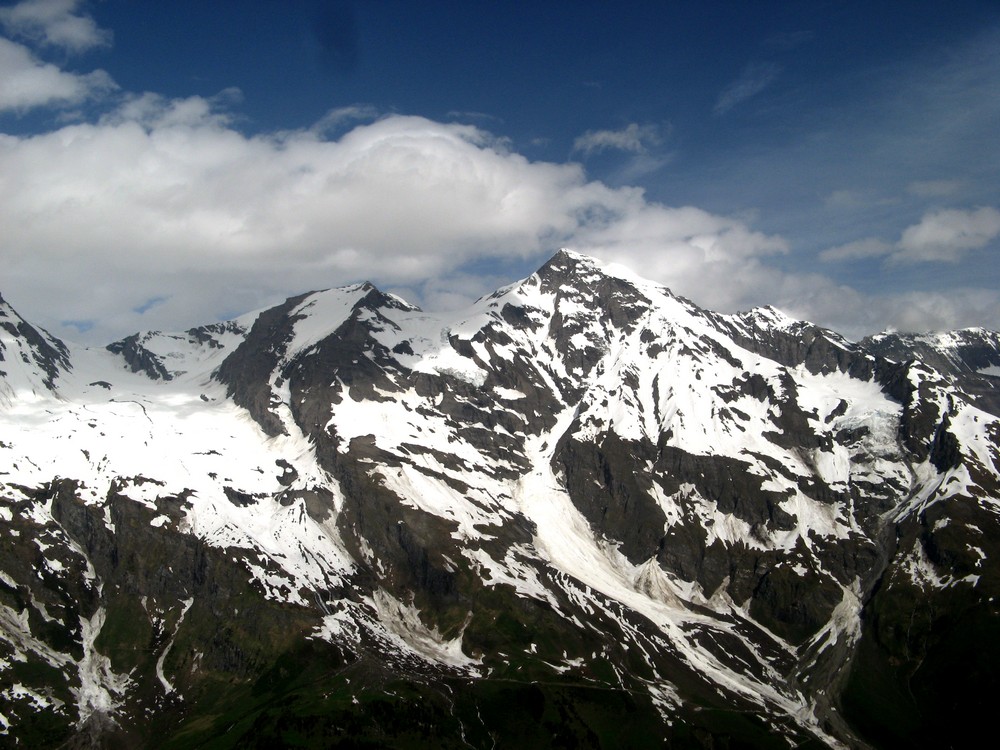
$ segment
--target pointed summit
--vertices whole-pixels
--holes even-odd
[[[554,291],[563,285],[577,287],[580,291],[601,289],[607,292],[611,288],[627,288],[644,299],[654,296],[664,295],[680,300],[694,309],[696,305],[676,295],[663,283],[645,278],[637,274],[629,268],[616,262],[606,260],[563,248],[557,252],[534,274],[542,283],[542,288]]]
[[[543,279],[554,278],[567,279],[578,276],[583,273],[599,273],[603,270],[601,262],[592,257],[568,249],[562,248],[540,267],[536,274]]]

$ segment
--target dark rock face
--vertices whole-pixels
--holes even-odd
[[[428,315],[368,284],[295,297],[259,315],[250,328],[221,323],[178,334],[138,334],[109,347],[109,372],[78,374],[91,402],[47,406],[65,447],[53,454],[8,419],[0,444],[0,701],[8,738],[37,747],[362,746],[715,747],[960,745],[990,723],[1000,639],[999,432],[987,367],[1000,365],[1000,341],[984,332],[965,335],[944,364],[902,336],[854,343],[766,308],[730,317],[709,313],[655,285],[616,274],[581,256],[562,251],[532,276],[452,316]],[[72,375],[67,351],[40,333],[33,339],[11,311],[7,318],[40,382]],[[108,437],[137,426],[129,453]],[[128,377],[146,378],[143,392],[130,402]],[[194,443],[218,423],[218,443]],[[192,451],[175,457],[157,451],[189,444]]]
[[[1000,366],[1000,336],[997,332],[976,328],[941,334],[920,335],[895,333],[885,333],[868,337],[860,342],[861,346],[878,355],[899,362],[918,360],[945,375],[973,374],[990,367]]]
[[[296,318],[288,314],[301,304],[309,295],[305,294],[287,299],[283,304],[262,313],[254,323],[243,343],[227,357],[215,374],[219,381],[227,384],[227,394],[236,403],[245,408],[270,437],[285,433],[284,427],[273,411],[270,377],[279,364],[293,332],[293,328]]]
[[[4,532],[31,533],[67,551],[55,559],[49,552],[43,560],[62,560],[58,573],[36,578],[26,569],[17,570],[6,556],[4,570],[13,579],[2,593],[2,603],[10,609],[45,613],[50,619],[29,624],[31,633],[40,634],[60,668],[52,669],[34,655],[12,679],[53,702],[57,710],[17,726],[18,735],[38,747],[61,746],[76,735],[72,707],[88,679],[85,665],[95,652],[107,656],[107,669],[121,677],[128,690],[104,692],[117,704],[119,715],[156,715],[150,727],[177,727],[191,711],[217,702],[219,685],[254,682],[278,654],[295,647],[317,623],[317,613],[270,602],[252,583],[240,558],[252,551],[214,548],[194,537],[149,524],[159,512],[180,521],[186,498],[161,497],[153,511],[121,494],[125,484],[113,485],[102,506],[84,505],[72,480],[57,480],[21,506],[40,501],[50,504],[52,521],[39,527],[25,517],[5,526]],[[80,716],[97,747],[156,745],[152,733],[104,714],[100,690],[89,703],[84,699]],[[87,620],[101,623],[92,645],[80,647]],[[164,700],[164,685],[156,676],[166,667],[173,677],[172,690]],[[187,705],[168,699],[174,690],[184,693]],[[43,602],[43,609],[32,609],[30,602]],[[35,565],[47,567],[40,558]]]
[[[153,353],[144,348],[141,343],[141,334],[135,334],[119,341],[111,343],[106,347],[108,351],[122,356],[133,373],[143,372],[152,379],[172,380],[173,376],[165,367],[160,359]]]
[[[734,341],[742,347],[789,367],[804,365],[811,373],[845,372],[859,379],[870,379],[875,365],[875,359],[834,332],[800,321],[789,321],[785,326],[781,313],[771,308],[764,308],[733,316],[715,316],[718,325],[731,335]]]

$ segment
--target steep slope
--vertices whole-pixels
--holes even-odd
[[[17,314],[0,295],[0,398],[5,403],[41,396],[53,390],[60,374],[71,369],[67,348],[63,343],[43,330],[35,328]]]
[[[68,348],[15,319],[4,350],[24,352],[21,381],[36,384],[31,400],[13,395],[0,411],[0,529],[7,550],[0,559],[0,723],[24,744],[74,736],[154,746],[372,743],[377,745],[634,747],[717,742],[752,745],[892,746],[917,737],[949,738],[989,721],[983,695],[996,694],[996,653],[970,666],[973,644],[998,643],[996,552],[1000,431],[980,392],[970,394],[956,375],[763,309],[732,316],[711,313],[623,270],[563,250],[532,275],[455,314],[428,314],[367,284],[297,296],[270,310],[180,334],[142,333],[97,351]]]
[[[975,400],[976,405],[996,415],[1000,415],[1000,379],[1000,334],[979,328],[971,328],[951,332],[921,335],[893,333],[884,333],[869,337],[860,342],[863,347],[883,357],[900,362],[920,361],[939,372],[955,379],[961,389]]]

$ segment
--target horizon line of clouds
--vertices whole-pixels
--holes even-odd
[[[533,262],[563,246],[626,265],[709,308],[728,311],[770,302],[844,332],[899,321],[960,321],[979,314],[1000,318],[1000,293],[985,289],[929,307],[914,304],[906,295],[867,297],[822,275],[786,272],[770,260],[792,252],[784,238],[756,231],[745,221],[690,206],[675,208],[648,200],[640,187],[612,187],[590,178],[579,164],[533,161],[509,149],[509,142],[475,126],[379,112],[366,104],[332,110],[311,127],[249,136],[236,129],[230,109],[241,97],[235,88],[210,97],[167,98],[155,93],[119,93],[98,118],[26,137],[0,136],[0,173],[11,176],[0,185],[0,247],[7,279],[50,321],[101,342],[151,326],[174,330],[239,314],[317,285],[336,285],[366,278],[413,292],[433,304],[457,306],[493,289],[501,271],[471,273],[470,267]],[[643,156],[654,143],[646,126],[634,123],[619,130],[589,131],[580,151],[612,148]],[[730,108],[762,91],[778,73],[770,77],[745,75],[726,90]],[[63,107],[71,100],[47,84],[31,106]],[[75,103],[119,90],[105,73],[106,89],[84,86]],[[52,0],[50,6],[72,16],[81,6],[73,0]],[[87,77],[50,67],[76,85]],[[51,0],[27,0],[14,7],[40,8]],[[29,52],[29,70],[47,66]]]
[[[252,136],[240,134],[209,99],[168,100],[149,94],[131,98],[95,123],[69,125],[45,134],[0,139],[0,172],[14,176],[0,185],[0,223],[9,229],[0,242],[7,276],[28,299],[46,300],[45,311],[66,329],[103,342],[144,328],[178,329],[262,306],[318,284],[335,285],[369,278],[380,284],[412,290],[441,305],[475,300],[499,274],[475,274],[480,286],[465,278],[462,294],[446,293],[441,285],[485,261],[499,265],[533,263],[563,246],[630,266],[686,295],[726,309],[774,299],[769,292],[790,281],[767,264],[767,258],[789,252],[783,239],[755,231],[743,221],[691,207],[674,208],[648,201],[639,187],[614,188],[588,178],[580,165],[532,161],[506,148],[501,140],[471,125],[445,124],[414,116],[387,115],[328,141],[313,129]],[[164,300],[147,309],[149,299]]]
[[[640,188],[613,188],[588,178],[580,165],[530,161],[477,127],[390,113],[327,141],[324,127],[246,137],[233,128],[224,107],[233,97],[225,92],[214,101],[200,97],[172,100],[152,94],[130,97],[95,123],[69,125],[41,135],[0,138],[0,172],[17,177],[0,190],[0,223],[12,229],[0,242],[7,275],[28,298],[48,301],[50,326],[103,343],[145,328],[176,330],[256,309],[317,285],[332,286],[368,278],[391,289],[409,289],[422,304],[458,306],[494,289],[504,263],[532,263],[562,246],[631,267],[705,307],[725,312],[768,303],[851,336],[889,327],[918,330],[932,323],[967,324],[982,315],[1000,315],[1000,294],[974,289],[955,302],[942,295],[926,295],[918,306],[911,295],[865,296],[822,275],[782,272],[768,261],[792,252],[784,238],[756,231],[742,219],[717,215],[692,206],[674,208],[647,200]],[[360,105],[356,110],[332,112],[334,122],[372,113]],[[485,274],[467,270],[485,261],[501,264]]]

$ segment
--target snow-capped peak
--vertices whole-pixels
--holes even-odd
[[[718,733],[715,717],[726,716],[725,741],[863,746],[894,730],[857,695],[871,695],[867,674],[880,674],[879,707],[918,726],[941,690],[990,687],[951,655],[993,642],[1000,530],[1000,421],[991,378],[888,358],[767,306],[736,315],[717,315],[612,265],[563,250],[530,276],[455,312],[426,313],[365,283],[299,295],[240,319],[175,333],[141,333],[97,350],[67,349],[0,307],[4,405],[0,414],[0,727],[24,742],[40,707],[65,738],[101,717],[137,732],[164,731],[175,744],[210,744],[221,726],[254,733],[272,720],[324,736],[332,726],[368,727],[371,708],[432,733],[447,725],[468,745],[525,744],[509,721],[509,704],[569,716],[584,738],[625,723],[673,745]],[[949,346],[969,363],[971,338],[986,359],[1000,352],[986,335],[958,334]],[[381,743],[394,738],[393,718],[377,725]],[[57,368],[58,392],[46,384],[46,361]]]

